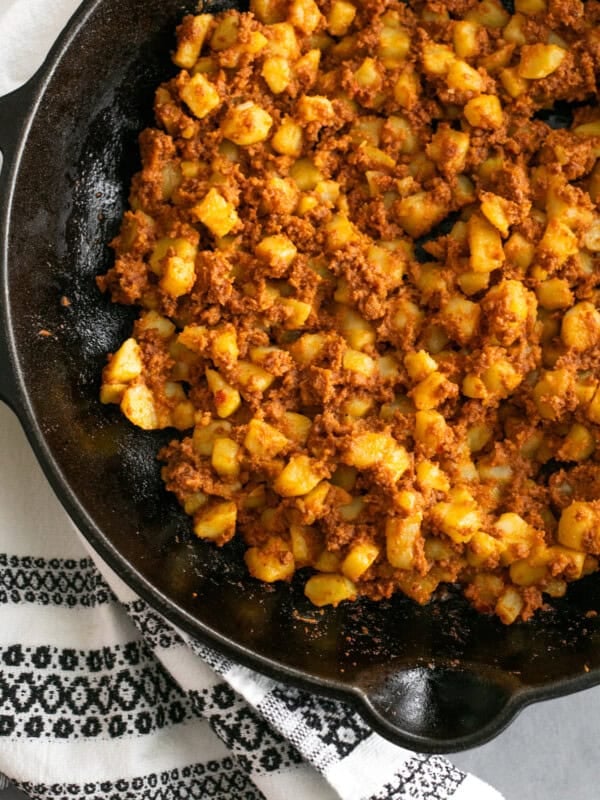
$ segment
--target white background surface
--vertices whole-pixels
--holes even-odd
[[[473,772],[503,792],[508,800],[591,800],[600,797],[596,765],[599,753],[600,725],[600,687],[576,695],[536,705],[525,710],[509,728],[492,742],[479,748],[449,757],[459,766]],[[0,0],[0,95],[15,88],[27,79],[41,63],[45,52],[77,5],[79,0]],[[8,409],[0,404],[0,444],[3,456],[0,460],[0,524],[26,524],[27,515],[53,516],[63,514],[36,462],[16,419]],[[24,796],[9,788],[0,794],[0,800],[15,800]],[[298,800],[318,800],[318,798],[298,798]]]

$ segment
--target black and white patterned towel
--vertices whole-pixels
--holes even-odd
[[[376,800],[502,800],[500,794],[481,781],[456,769],[444,758],[413,754],[382,739],[348,706],[281,685],[236,664],[179,632],[132,593],[113,573],[92,557],[51,493],[12,414],[0,405],[0,746],[0,790],[6,776],[33,798],[75,800],[183,800],[187,798],[230,800]],[[16,87],[32,74],[79,0],[0,0],[0,95]]]

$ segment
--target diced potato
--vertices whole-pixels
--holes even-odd
[[[231,424],[226,421],[218,421],[214,420],[205,425],[196,425],[193,432],[192,439],[192,444],[195,451],[203,456],[212,456],[215,441],[218,438],[226,437],[231,431]]]
[[[153,430],[162,427],[155,404],[154,396],[149,388],[144,383],[134,383],[128,385],[123,393],[120,405],[121,410],[131,423],[145,430]]]
[[[467,120],[471,126],[489,130],[494,130],[500,128],[505,120],[500,102],[496,95],[482,94],[470,100],[464,107],[464,113]]]
[[[485,84],[484,78],[477,70],[462,59],[458,59],[453,62],[449,66],[446,78],[447,83],[450,88],[455,90],[472,92],[477,94],[483,91]]]
[[[180,38],[178,46],[172,57],[175,64],[181,68],[190,69],[194,66],[199,56],[207,34],[213,21],[213,14],[201,14],[194,16],[190,15],[183,20],[182,25],[186,35]]]
[[[505,258],[499,231],[486,219],[478,213],[474,213],[469,219],[468,228],[468,237],[470,252],[470,265],[473,272],[489,273],[502,266]]]
[[[417,543],[422,539],[421,532],[422,513],[416,513],[406,517],[390,517],[386,522],[385,532],[386,538],[386,554],[388,562],[395,568],[408,570],[414,568],[417,556]]]
[[[414,381],[420,382],[437,370],[437,363],[425,350],[419,350],[407,354],[404,358],[404,364],[407,370],[409,377]]]
[[[244,553],[244,559],[251,575],[259,580],[270,583],[282,580],[289,580],[295,572],[295,562],[293,553],[288,543],[280,537],[271,537],[265,544],[259,547],[251,547]]]
[[[183,259],[178,256],[168,256],[163,263],[163,269],[159,284],[162,290],[167,294],[175,298],[185,295],[191,291],[195,283],[196,277],[194,261],[187,260]]]
[[[454,295],[445,303],[440,312],[440,320],[452,338],[461,344],[465,344],[473,338],[478,330],[481,312],[479,304],[470,301],[459,295]]]
[[[266,59],[263,63],[261,74],[273,94],[281,94],[289,85],[293,76],[290,61],[280,56],[273,56]]]
[[[287,464],[282,471],[277,477],[274,483],[274,488],[277,493],[285,497],[294,497],[307,494],[321,481],[324,476],[323,471],[315,466],[314,462],[307,455],[296,455],[291,457]]]
[[[308,159],[300,159],[294,163],[290,169],[290,176],[296,183],[300,191],[311,191],[323,180],[323,176],[317,167]]]
[[[520,75],[517,67],[506,67],[500,71],[499,76],[501,82],[504,88],[511,98],[515,98],[519,97],[527,92],[529,87],[529,81]]]
[[[239,360],[237,364],[237,379],[242,387],[250,391],[264,392],[270,387],[274,380],[274,376],[263,368],[248,361],[243,360]]]
[[[422,380],[413,388],[409,394],[418,410],[426,410],[435,409],[456,392],[455,386],[449,381],[439,372],[435,371]]]
[[[239,16],[232,14],[226,14],[218,21],[211,38],[211,48],[216,51],[221,51],[231,47],[237,42],[238,38],[240,23]]]
[[[288,19],[298,30],[307,35],[312,34],[320,24],[322,17],[319,7],[314,0],[292,0],[290,7]]]
[[[428,41],[423,45],[422,52],[422,62],[424,71],[430,75],[439,76],[446,75],[451,64],[456,60],[456,56],[448,46],[430,41]]]
[[[127,387],[127,384],[121,383],[102,383],[100,390],[100,402],[103,404],[120,404],[124,393]]]
[[[283,274],[293,261],[297,253],[297,249],[291,240],[286,236],[282,234],[278,234],[262,239],[255,248],[255,255],[270,266],[274,274],[278,276]]]
[[[366,354],[356,350],[349,348],[344,352],[342,363],[344,369],[368,377],[374,374],[376,370],[376,361]]]
[[[263,23],[270,25],[283,22],[286,18],[287,14],[288,4],[286,0],[250,0],[250,11]]]
[[[428,460],[418,462],[416,473],[417,483],[422,490],[438,491],[443,492],[448,492],[450,488],[450,483],[446,474],[442,471],[438,465]]]
[[[516,620],[523,609],[525,604],[521,595],[516,588],[509,586],[504,591],[500,597],[495,607],[495,612],[502,622],[507,625],[512,623]]]
[[[594,452],[596,448],[596,440],[594,434],[586,427],[578,423],[574,423],[569,430],[558,453],[560,459],[566,461],[583,461],[590,457]]]
[[[237,517],[237,508],[235,502],[227,501],[207,507],[203,507],[195,514],[194,521],[194,532],[199,538],[204,539],[226,541],[234,535]]]
[[[379,41],[377,50],[377,54],[386,68],[392,69],[401,65],[405,60],[409,52],[411,43],[409,32],[405,28],[393,26],[384,26],[379,35]]]
[[[312,603],[317,606],[333,605],[334,607],[344,600],[352,600],[356,599],[357,593],[354,583],[348,578],[342,575],[334,574],[313,575],[307,582],[305,586],[305,594]]]
[[[305,124],[317,122],[322,125],[328,125],[335,121],[336,115],[332,104],[328,97],[316,95],[304,95],[297,100],[296,111],[299,121]]]
[[[543,236],[539,244],[540,251],[556,260],[558,264],[564,263],[568,257],[576,254],[579,250],[577,237],[570,227],[560,220],[556,218],[552,218],[548,222]]]
[[[593,303],[584,300],[570,308],[563,317],[561,328],[561,338],[566,346],[578,352],[584,352],[596,346],[600,341],[600,313]]]
[[[345,0],[334,0],[331,6],[327,19],[327,27],[330,33],[334,36],[342,36],[346,35],[351,26],[356,14],[356,6]]]
[[[227,479],[233,479],[238,477],[240,471],[239,450],[239,445],[233,440],[227,437],[215,438],[211,461],[213,467],[220,477]]]
[[[230,109],[221,123],[221,128],[224,136],[238,145],[243,146],[253,145],[265,140],[268,136],[272,126],[273,120],[269,113],[251,101],[247,101]]]
[[[539,413],[543,419],[553,420],[557,419],[561,411],[563,399],[572,387],[572,379],[568,370],[562,369],[551,370],[546,371],[535,385],[533,391],[533,398]]]
[[[380,553],[380,549],[374,542],[364,541],[353,546],[342,562],[341,567],[341,572],[352,581],[358,581],[360,578],[376,560]]]
[[[559,521],[558,532],[558,539],[560,543],[574,550],[581,551],[595,555],[600,554],[600,510],[598,506],[598,501],[593,502],[573,501],[562,513]]]
[[[330,251],[336,251],[358,240],[359,236],[358,230],[345,214],[336,214],[323,226],[327,236],[327,249]]]
[[[106,383],[127,384],[142,373],[143,368],[142,355],[139,345],[135,339],[129,337],[121,346],[110,358],[110,360],[103,372],[103,381]]]
[[[442,170],[446,169],[453,173],[459,173],[463,171],[465,167],[466,158],[470,144],[470,137],[468,133],[441,126],[434,134],[430,143],[427,148],[427,154],[438,166]]]
[[[523,45],[521,52],[521,59],[517,69],[520,77],[527,79],[538,79],[545,78],[557,69],[561,64],[566,55],[566,51],[561,47],[554,44],[549,44],[535,43],[537,44]]]
[[[301,154],[303,145],[303,132],[301,126],[290,118],[285,118],[271,139],[271,145],[276,152],[287,156],[297,157]],[[305,186],[293,175],[292,176],[302,191],[306,190]],[[318,172],[320,180],[321,175]],[[314,188],[313,184],[310,188]]]
[[[226,382],[218,372],[207,368],[205,373],[209,388],[212,392],[216,410],[219,417],[224,418],[232,415],[241,406],[241,399],[239,391]]]
[[[202,119],[207,116],[220,105],[221,99],[217,90],[213,84],[201,73],[196,73],[183,83],[179,91],[180,97],[186,104],[197,119]]]
[[[249,422],[246,436],[244,440],[244,446],[253,456],[263,458],[269,458],[277,455],[287,448],[290,444],[290,440],[275,427],[259,419],[254,418]]]
[[[550,278],[540,283],[536,288],[536,293],[539,305],[543,308],[550,310],[554,310],[568,308],[573,304],[573,295],[567,280],[559,278]]]
[[[462,59],[474,57],[479,51],[479,44],[477,36],[478,23],[467,20],[459,20],[454,23],[453,32],[453,41],[454,49],[458,57]]]
[[[194,262],[197,252],[197,247],[188,240],[181,237],[175,238],[163,237],[156,242],[152,251],[149,262],[150,267],[154,273],[160,276],[162,275],[167,261],[171,258],[176,257],[185,262]]]
[[[451,490],[449,502],[441,502],[434,505],[431,510],[431,519],[438,529],[456,543],[468,542],[482,526],[482,516],[481,511],[469,493],[465,490]]]
[[[525,521],[522,517],[515,513],[510,512],[501,515],[493,526],[494,533],[504,546],[501,558],[503,564],[509,564],[515,561],[528,556],[532,548],[543,543],[543,534],[536,530]]]
[[[395,210],[398,222],[411,237],[418,238],[427,233],[436,225],[443,220],[449,211],[448,205],[438,199],[431,193],[422,191],[403,198],[396,205]]]
[[[515,10],[520,13],[530,16],[543,13],[547,11],[547,0],[515,0]]]
[[[482,531],[477,531],[469,541],[467,551],[467,560],[469,564],[474,567],[480,567],[486,564],[496,565],[504,548],[503,544],[499,540],[488,534]]]

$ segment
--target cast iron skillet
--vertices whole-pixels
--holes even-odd
[[[169,58],[175,24],[193,3],[176,0],[87,0],[75,15],[39,72],[20,90],[0,100],[0,146],[5,158],[0,180],[1,271],[0,346],[0,396],[14,408],[58,497],[93,547],[136,592],[176,624],[246,664],[282,680],[351,702],[374,728],[397,743],[420,751],[449,752],[483,743],[504,728],[525,704],[578,690],[600,681],[600,624],[584,612],[600,607],[600,581],[597,576],[574,585],[567,598],[529,624],[508,627],[475,614],[455,595],[423,608],[400,598],[381,604],[346,605],[321,612],[308,605],[299,585],[264,587],[247,577],[235,543],[220,550],[192,539],[187,520],[162,488],[154,453],[172,434],[151,434],[132,429],[115,408],[103,408],[98,401],[99,377],[105,356],[129,332],[133,313],[110,304],[95,288],[93,277],[109,268],[110,253],[105,244],[117,230],[130,177],[137,168],[137,132],[151,122],[153,88],[173,71]]]

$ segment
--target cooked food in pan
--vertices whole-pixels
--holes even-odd
[[[399,591],[425,604],[443,583],[459,583],[475,608],[509,623],[530,617],[547,599],[564,595],[568,583],[598,569],[600,526],[600,116],[596,101],[600,56],[600,3],[575,0],[517,0],[512,15],[496,0],[412,0],[252,0],[250,12],[201,13],[183,18],[172,60],[181,70],[155,92],[156,127],[140,134],[142,168],[133,181],[111,269],[98,282],[116,302],[140,306],[132,334],[108,360],[100,393],[103,403],[117,403],[130,422],[145,429],[172,427],[182,432],[160,453],[165,483],[192,518],[195,535],[222,545],[240,535],[249,572],[261,581],[288,580],[301,569],[308,598],[318,606],[366,596],[377,601]]]

